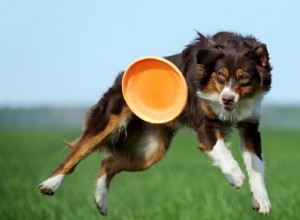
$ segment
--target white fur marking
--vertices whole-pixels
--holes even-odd
[[[54,193],[57,190],[65,176],[64,174],[62,174],[52,177],[49,178],[40,184],[39,187],[41,189],[46,188],[51,189]]]
[[[256,210],[262,214],[267,214],[270,212],[271,206],[268,196],[268,194],[265,186],[264,177],[264,166],[263,161],[254,154],[242,148],[244,161],[246,166],[249,177],[249,181],[250,187],[252,194],[252,207]]]
[[[238,94],[232,90],[231,85],[232,84],[230,80],[230,82],[229,85],[224,87],[221,93],[220,92],[219,102],[222,103],[222,99],[221,101],[223,95],[230,95],[234,97],[234,101],[236,104],[239,100],[239,94]]]
[[[156,152],[158,152],[160,147],[162,146],[159,141],[159,136],[160,130],[156,129],[150,129],[152,130],[148,130],[142,134],[142,136],[138,141],[134,147],[134,153],[135,153],[137,157],[147,158],[148,155],[152,155]]]
[[[238,101],[237,106],[231,111],[226,111],[222,106],[220,103],[219,98],[220,100],[220,94],[216,93],[206,93],[202,92],[199,90],[196,95],[206,101],[213,111],[218,117],[220,120],[225,121],[229,121],[234,123],[247,119],[258,119],[260,118],[260,114],[261,104],[264,94],[265,93],[261,93],[257,94],[254,98],[248,99]]]
[[[100,213],[103,215],[107,215],[108,207],[108,190],[106,186],[106,181],[107,175],[105,174],[98,178],[98,179],[96,183],[95,196],[95,200]]]
[[[230,84],[224,87],[221,93],[222,94],[235,94],[235,93],[231,88],[231,82]]]
[[[207,93],[201,92],[199,89],[197,92],[197,96],[205,100],[212,102],[218,102],[219,100],[219,94],[217,93]]]
[[[226,177],[230,184],[236,188],[240,188],[244,185],[245,177],[240,168],[238,164],[234,159],[230,151],[226,146],[225,141],[224,143],[223,139],[219,139],[216,143],[212,150],[206,153],[213,161],[215,165],[219,166],[222,172]]]

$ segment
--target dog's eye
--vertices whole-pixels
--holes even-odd
[[[218,73],[217,71],[217,79],[219,83],[224,84],[226,80],[226,77],[223,71],[219,71]]]
[[[249,84],[250,80],[249,76],[247,74],[243,74],[239,77],[240,83],[242,86],[247,86]]]
[[[243,73],[240,77],[240,80],[248,80],[249,79],[248,75],[244,74]]]

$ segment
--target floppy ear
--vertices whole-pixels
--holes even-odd
[[[247,53],[247,56],[254,60],[255,61],[257,65],[256,68],[260,76],[261,80],[261,85],[267,90],[269,90],[271,86],[271,73],[270,73],[272,69],[269,62],[269,56],[266,45],[264,44],[260,44],[255,48]]]
[[[219,49],[215,48],[213,49],[200,49],[197,53],[196,57],[197,61],[196,68],[197,78],[203,78],[205,74],[205,71],[207,71],[211,65],[215,63],[217,60],[223,56],[223,54]]]
[[[263,68],[266,68],[267,71],[269,71],[271,70],[269,62],[269,56],[266,45],[264,44],[260,44],[255,48],[249,51],[246,55],[255,61],[257,65]]]
[[[259,65],[265,68],[269,65],[269,57],[266,45],[264,44],[263,44],[259,45],[259,46],[255,48],[255,56]]]

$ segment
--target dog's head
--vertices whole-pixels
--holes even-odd
[[[254,47],[244,45],[226,46],[218,45],[213,48],[208,49],[204,48],[198,50],[196,57],[197,58],[195,82],[196,82],[198,91],[201,97],[214,102],[218,101],[224,109],[229,112],[234,110],[238,105],[241,100],[252,98],[269,90],[271,86],[271,67],[269,63],[269,55],[265,44],[258,44]]]

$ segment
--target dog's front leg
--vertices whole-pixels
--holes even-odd
[[[224,140],[222,136],[222,132],[216,127],[212,126],[212,123],[209,123],[209,125],[205,125],[198,131],[198,135],[201,142],[200,149],[207,155],[211,158],[214,164],[219,167],[231,185],[236,188],[240,188],[244,185],[245,177],[239,166],[237,162],[233,157]]]
[[[264,163],[262,158],[262,154],[261,141],[260,134],[258,130],[258,123],[250,123],[246,122],[239,125],[239,130],[241,141],[241,151],[246,167],[249,177],[249,182],[252,194],[252,205],[253,209],[264,215],[269,214],[271,207],[266,188],[264,180]]]

